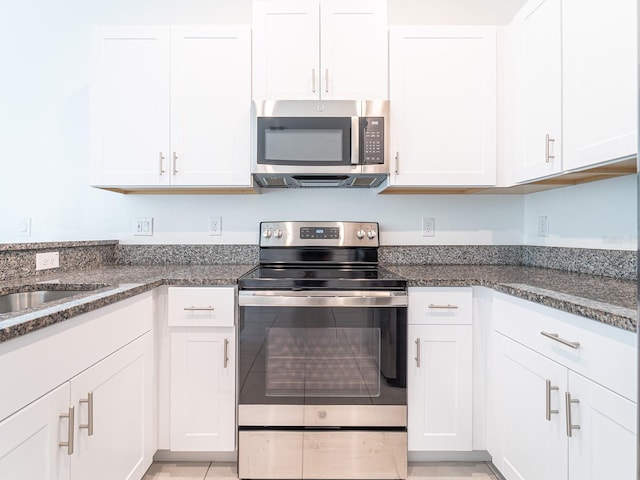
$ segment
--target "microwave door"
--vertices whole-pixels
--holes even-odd
[[[356,127],[353,127],[354,120],[350,117],[257,117],[257,164],[295,167],[320,166],[329,167],[352,166],[352,150],[358,147],[353,145],[352,132],[357,130],[357,118],[355,119]],[[356,153],[355,164],[358,160]]]

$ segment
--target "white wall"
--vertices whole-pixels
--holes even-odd
[[[633,175],[623,177],[532,194],[524,196],[524,243],[530,245],[583,247],[590,248],[607,248],[623,250],[637,250],[637,178]],[[538,216],[548,216],[549,237],[538,236]]]
[[[255,243],[259,221],[278,219],[343,219],[380,221],[384,234],[381,241],[386,244],[517,244],[530,241],[530,233],[523,237],[525,221],[529,226],[534,204],[543,203],[549,192],[532,198],[516,196],[439,196],[379,195],[367,190],[336,191],[267,191],[260,195],[234,196],[122,195],[90,188],[88,167],[90,30],[92,25],[136,24],[251,23],[251,0],[40,0],[0,2],[0,56],[3,60],[0,91],[0,242],[11,242],[116,238],[126,242]],[[389,23],[505,23],[525,0],[389,0]],[[631,224],[635,225],[635,213],[626,209],[606,223],[599,239],[572,224],[547,241],[628,248],[613,239],[631,234]],[[152,237],[133,237],[131,233],[134,216],[154,216],[156,234]],[[636,193],[630,182],[622,182],[621,189],[593,187],[606,203],[608,196],[623,193],[626,200]],[[208,216],[222,216],[223,236],[214,238],[205,234]],[[420,217],[436,217],[436,237],[428,238],[420,236]],[[32,218],[32,231],[29,237],[19,235],[20,218]],[[552,233],[558,218],[550,215]],[[580,192],[573,197],[578,204],[583,204]]]

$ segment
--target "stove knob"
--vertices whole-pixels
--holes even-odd
[[[370,239],[374,239],[376,236],[376,232],[373,230],[369,230],[367,233],[367,237]]]
[[[283,231],[279,229],[274,232],[275,237],[279,239],[282,238],[283,234]]]
[[[263,233],[263,237],[269,239],[267,238],[271,238],[272,234],[272,231],[270,230],[265,230]]]
[[[361,229],[360,229],[356,231],[356,237],[359,239],[363,239],[365,235],[365,231]]]

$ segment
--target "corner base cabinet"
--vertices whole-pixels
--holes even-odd
[[[0,373],[6,387],[0,400],[0,449],[0,478],[22,480],[140,480],[151,463],[156,447],[154,436],[154,346],[152,329],[152,301],[149,293],[68,320],[63,324],[54,325],[0,345]]]
[[[494,463],[507,480],[595,480],[599,479],[634,480],[636,473],[636,357],[635,334],[597,322],[519,299],[496,293],[494,297],[491,342],[488,424],[489,434],[489,449]]]

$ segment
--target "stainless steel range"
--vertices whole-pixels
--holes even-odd
[[[406,281],[378,266],[378,224],[364,222],[263,222],[260,226],[260,265],[239,280],[240,327],[239,332],[239,478],[354,479],[384,479],[407,478],[406,348],[407,340],[407,302]]]

